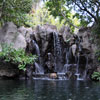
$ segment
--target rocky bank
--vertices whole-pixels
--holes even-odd
[[[14,44],[14,48],[19,49],[17,48],[22,48],[26,50],[27,53],[32,53],[34,56],[34,54],[38,56],[38,60],[34,63],[32,69],[29,65],[27,68],[26,75],[28,77],[32,76],[35,77],[39,75],[45,75],[49,77],[53,77],[59,78],[62,76],[67,79],[90,79],[91,75],[93,72],[93,71],[97,69],[95,58],[95,52],[97,48],[92,39],[91,30],[91,28],[81,28],[77,34],[71,34],[70,29],[69,27],[65,26],[62,27],[61,30],[58,31],[56,27],[56,26],[47,24],[42,26],[38,26],[34,29],[28,28],[26,28],[23,26],[19,28],[11,22],[7,22],[0,30],[0,51],[2,51],[2,43]],[[5,76],[10,77],[18,76],[20,72],[16,66],[14,67],[10,65],[9,67],[6,67],[6,65],[3,65],[1,60],[0,67],[0,75],[1,77]],[[51,76],[54,75],[56,76]]]

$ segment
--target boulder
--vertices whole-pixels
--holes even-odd
[[[81,28],[78,33],[78,36],[81,36],[83,41],[84,42],[81,42],[82,47],[87,49],[91,51],[92,47],[92,44],[90,40],[92,39],[91,34],[91,33],[90,29],[86,28]]]
[[[26,41],[24,36],[18,32],[17,26],[13,23],[12,22],[9,22],[5,23],[5,24],[0,30],[0,43],[13,44],[14,48],[18,49],[19,48],[26,48]]]
[[[61,34],[65,43],[70,37],[71,39],[70,28],[68,26],[64,26],[60,29],[59,34],[60,36]]]
[[[2,70],[0,70],[0,77],[5,77],[12,78],[16,76],[16,72],[14,70],[10,70],[4,69]]]
[[[18,32],[24,36],[26,41],[29,42],[30,42],[30,35],[31,35],[33,31],[32,28],[25,28],[24,26],[20,26],[22,27],[18,28]]]
[[[90,54],[91,55],[91,59],[95,59],[95,52],[97,49],[97,45],[93,42],[93,38],[95,38],[95,35],[94,37],[91,31],[92,29],[88,27],[84,27],[86,28],[80,28],[78,34],[77,35],[82,37],[83,42],[80,43],[83,49],[84,53],[86,52],[86,54]],[[96,38],[95,40],[97,40]]]
[[[14,43],[14,48],[16,49],[21,48],[25,49],[26,48],[26,44],[25,37],[23,35],[19,34],[16,38],[16,41]]]
[[[52,36],[53,36],[53,33],[57,31],[56,26],[52,25],[44,24],[46,25],[41,26],[37,26],[33,33],[33,37],[36,41],[37,43],[38,41],[39,45],[41,48],[42,53],[44,53],[47,49],[47,48]]]
[[[1,78],[5,77],[10,78],[14,78],[18,76],[19,76],[19,70],[17,66],[18,65],[10,64],[12,63],[7,63],[3,61],[0,59],[0,76]]]
[[[37,26],[34,32],[35,38],[38,42],[40,39],[47,40],[50,38],[50,34],[52,34],[52,33],[57,31],[57,30],[56,26],[52,25],[44,24],[46,25],[41,26]]]
[[[54,72],[54,59],[51,53],[48,53],[47,56],[46,60],[47,60],[45,63],[45,68],[48,70],[46,71],[51,73]]]

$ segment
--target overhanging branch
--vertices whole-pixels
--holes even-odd
[[[66,17],[65,15],[62,11],[61,14],[64,18],[65,19],[67,20],[64,22],[67,22],[72,26],[78,29],[80,28],[78,27],[69,21],[71,20],[67,18]]]
[[[96,15],[95,17],[85,6],[84,3],[80,0],[81,5],[75,1],[78,1],[76,0],[74,1],[75,5],[76,5],[80,8],[79,9],[84,11],[88,13],[95,21],[96,23],[97,21]],[[82,8],[81,6],[82,4]]]

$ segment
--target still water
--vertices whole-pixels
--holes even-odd
[[[26,80],[28,81],[22,80],[0,80],[0,100],[100,100],[100,84],[98,81],[97,83],[88,81],[89,82],[83,81],[73,81],[63,80],[65,81],[61,80],[60,81],[58,80]]]

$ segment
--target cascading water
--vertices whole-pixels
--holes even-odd
[[[60,41],[58,35],[58,33],[56,32],[53,33],[54,43],[54,51],[55,65],[55,72],[61,72],[61,63],[62,59],[61,46]]]
[[[86,65],[85,64],[85,59],[84,59],[85,57],[84,57],[86,53],[82,52],[85,50],[82,46],[81,41],[82,43],[81,38],[78,37],[80,36],[75,35],[75,36],[71,41],[71,38],[69,43],[64,42],[61,35],[60,38],[58,32],[54,31],[47,34],[46,33],[47,37],[45,40],[42,36],[42,39],[40,34],[40,36],[37,35],[38,37],[37,40],[34,38],[36,40],[32,40],[33,46],[36,49],[32,49],[34,50],[34,55],[35,53],[38,57],[38,62],[37,60],[34,64],[35,66],[34,70],[35,68],[35,73],[33,74],[43,74],[44,76],[47,75],[46,77],[50,77],[48,75],[52,74],[52,73],[56,75],[57,75],[58,79],[76,79],[77,76],[77,80],[82,80],[82,78],[86,78],[87,75],[88,57],[86,57]],[[43,48],[39,48],[40,45]],[[47,45],[43,44],[46,42]],[[84,61],[83,63],[81,60],[81,59]],[[41,54],[40,56],[40,52],[41,50]],[[84,64],[85,66],[85,70],[84,68]],[[44,50],[42,49],[47,48]],[[37,44],[38,42],[40,44]],[[38,39],[39,37],[40,39]],[[37,41],[37,43],[35,42]]]
[[[70,67],[69,61],[69,57],[70,53],[69,55],[69,50],[66,50],[66,54],[65,61],[65,65],[63,67],[62,74],[66,74],[68,70],[68,67]]]
[[[38,44],[34,41],[36,40],[32,40],[32,42],[36,50],[36,55],[38,56],[39,64],[41,62],[40,59],[40,52]]]
[[[43,67],[41,65],[40,52],[40,50],[38,44],[34,41],[36,40],[32,40],[32,42],[36,50],[36,53],[38,57],[38,62],[36,62],[34,63],[35,67],[35,73],[38,74],[43,74],[44,72]]]
[[[79,64],[80,56],[78,52],[77,58],[77,62],[76,71],[75,75],[77,76],[77,80],[80,80],[80,76],[79,69]]]
[[[44,71],[41,65],[36,62],[34,63],[35,67],[35,74],[44,74]]]

